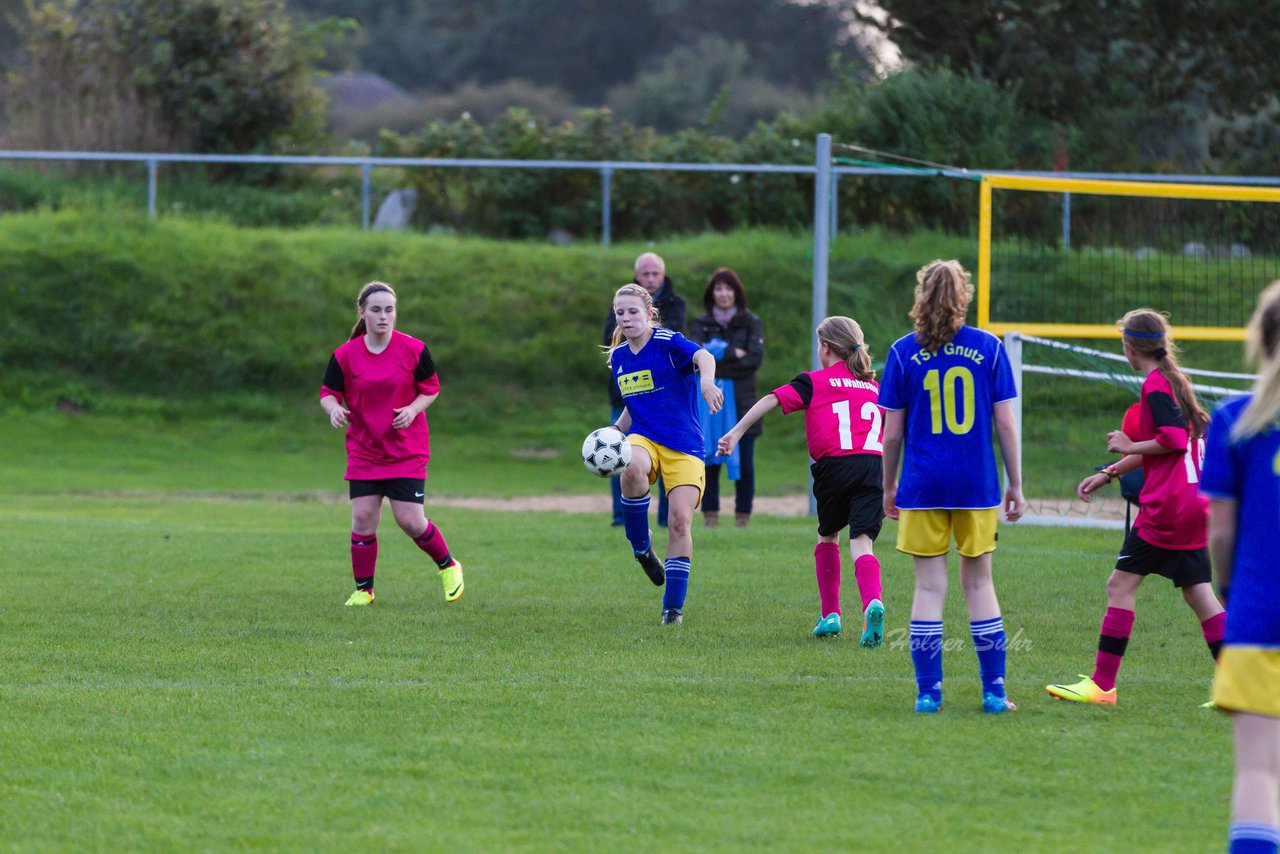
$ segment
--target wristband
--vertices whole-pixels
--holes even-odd
[[[1117,471],[1114,466],[1108,466],[1101,469],[1101,471],[1107,478],[1107,483],[1111,482],[1119,476]]]

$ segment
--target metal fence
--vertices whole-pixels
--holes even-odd
[[[608,161],[369,157],[334,156],[232,155],[0,150],[0,160],[84,162],[121,162],[145,164],[147,175],[147,210],[149,219],[155,217],[160,163],[206,164],[337,166],[359,167],[361,176],[361,225],[367,230],[371,223],[371,178],[374,168],[520,169],[541,170],[581,170],[598,172],[601,184],[601,240],[607,247],[611,242],[612,179],[615,172],[628,171],[811,174],[818,172],[818,164],[774,164]],[[894,174],[918,177],[920,173],[907,170],[830,166],[828,137],[827,164],[833,174],[865,175]]]
[[[1194,183],[1280,185],[1280,177],[1254,177],[1117,173],[897,168],[889,165],[881,167],[837,165],[832,162],[832,144],[830,134],[818,135],[813,164],[698,163],[680,162],[363,157],[347,156],[232,155],[165,153],[0,150],[0,160],[67,162],[120,162],[144,164],[147,171],[147,217],[155,218],[160,163],[254,165],[347,166],[359,168],[361,179],[361,226],[367,230],[371,225],[372,172],[376,168],[514,169],[595,171],[600,175],[601,241],[606,246],[611,243],[613,174],[624,171],[802,174],[815,176],[815,201],[825,198],[827,211],[828,234],[838,230],[838,184],[841,176],[874,176],[894,178],[978,178],[986,174]],[[1063,235],[1070,235],[1070,197],[1066,193],[1063,208]]]

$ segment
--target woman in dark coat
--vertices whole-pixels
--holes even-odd
[[[689,327],[689,338],[705,346],[716,358],[716,377],[733,382],[737,418],[741,418],[758,400],[756,375],[764,356],[763,324],[760,318],[749,310],[747,298],[741,280],[731,268],[720,268],[711,275],[703,295],[704,314],[696,318]],[[758,422],[749,429],[740,442],[740,476],[736,483],[735,498],[735,523],[739,528],[747,525],[752,511],[755,487],[753,454],[755,441],[762,431],[762,425]],[[706,465],[706,490],[702,500],[705,527],[717,527],[719,519],[719,482],[722,465]]]

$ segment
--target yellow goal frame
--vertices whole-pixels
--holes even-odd
[[[1280,202],[1280,189],[1247,186],[1126,181],[1099,179],[1077,179],[986,174],[981,178],[977,296],[977,326],[1000,336],[1011,331],[1046,337],[1119,338],[1118,329],[1110,324],[1016,323],[1005,322],[993,323],[990,318],[991,280],[992,189],[996,188],[1038,192],[1195,199],[1227,201]],[[1180,339],[1244,341],[1244,328],[1177,326],[1173,333]]]

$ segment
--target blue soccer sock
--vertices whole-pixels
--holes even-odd
[[[1276,854],[1280,845],[1280,827],[1257,822],[1232,821],[1229,828],[1229,854]]]
[[[941,621],[911,620],[910,625],[910,650],[915,672],[919,695],[927,695],[937,702],[942,702],[942,635],[943,625]]]
[[[635,498],[622,497],[623,517],[625,534],[633,549],[636,554],[644,554],[651,548],[651,541],[648,517],[649,513],[650,497],[647,493],[641,497]]]
[[[1005,697],[1006,639],[1001,616],[990,619],[974,621],[970,624],[972,637],[979,664],[983,695],[992,694],[998,697]]]
[[[682,609],[685,601],[691,568],[691,558],[685,557],[672,557],[666,559],[665,564],[666,579],[663,597],[663,609]]]

